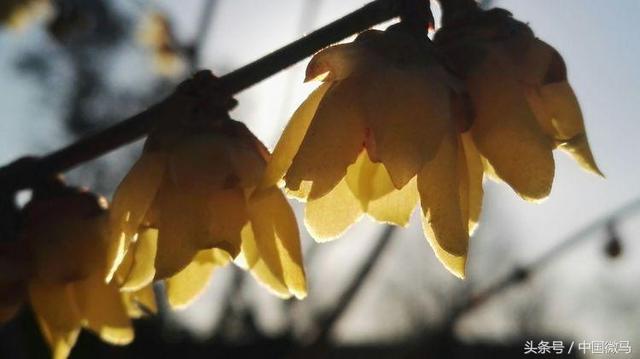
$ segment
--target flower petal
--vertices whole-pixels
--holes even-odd
[[[362,151],[356,162],[348,168],[345,180],[354,196],[359,200],[362,210],[378,221],[402,226],[406,226],[418,200],[418,195],[415,180],[411,181],[400,190],[396,189],[384,165],[380,163],[375,163],[371,161],[366,151]]]
[[[529,200],[538,200],[547,197],[551,189],[554,173],[553,146],[550,140],[539,126],[530,108],[520,83],[516,80],[513,68],[497,50],[488,52],[486,61],[470,74],[467,81],[470,95],[474,105],[476,116],[471,130],[474,141],[481,154],[488,159],[498,176],[506,182],[523,198]]]
[[[306,180],[314,182],[308,198],[317,198],[327,193],[344,177],[347,167],[355,161],[362,148],[365,135],[365,127],[361,109],[356,104],[357,98],[366,82],[363,78],[350,78],[336,82],[327,92],[320,103],[302,143],[285,177],[286,187],[294,191],[298,190],[302,182]]]
[[[115,283],[105,284],[101,273],[96,273],[85,280],[74,282],[73,285],[76,299],[81,314],[88,328],[100,336],[101,339],[112,344],[121,345],[128,344],[133,340],[134,334],[132,326],[122,297]]]
[[[465,199],[461,203],[466,218],[468,218],[468,230],[470,235],[474,232],[478,225],[482,206],[483,194],[483,172],[484,172],[482,160],[469,133],[463,133],[461,137],[459,153],[462,157],[459,164],[460,186],[461,196]]]
[[[129,317],[134,318],[140,318],[147,314],[157,313],[157,306],[153,286],[150,284],[136,291],[130,292],[122,292],[123,302],[127,310]]]
[[[172,308],[177,309],[181,309],[192,303],[204,290],[211,279],[212,274],[215,268],[225,265],[232,259],[227,252],[219,249],[208,249],[200,251],[189,265],[175,275],[165,280],[167,300]]]
[[[540,89],[540,96],[550,117],[546,120],[550,120],[555,131],[555,139],[563,142],[560,148],[571,154],[584,169],[598,175],[603,176],[594,159],[587,140],[582,114],[576,97],[571,87],[568,82],[557,82],[542,86]]]
[[[331,83],[323,83],[310,94],[294,113],[291,119],[285,128],[278,142],[275,147],[271,158],[267,165],[262,179],[258,188],[265,189],[278,183],[288,170],[303,140],[320,102],[327,91],[331,87]]]
[[[322,78],[323,81],[337,81],[342,80],[350,76],[354,71],[363,69],[371,60],[372,54],[362,43],[356,42],[337,44],[321,50],[312,57],[306,68],[305,82],[320,78],[326,74],[326,77]]]
[[[377,199],[370,201],[367,209],[367,213],[376,220],[382,222],[402,226],[407,226],[409,222],[412,213],[415,208],[419,198],[415,177],[400,190],[395,189],[387,194]]]
[[[155,275],[155,260],[157,248],[157,243],[158,231],[152,228],[148,228],[139,232],[136,241],[132,246],[130,255],[133,259],[131,266],[124,281],[120,286],[121,291],[136,291],[151,283]]]
[[[305,224],[309,232],[316,241],[321,242],[325,242],[337,238],[362,216],[363,212],[361,204],[350,189],[345,179],[336,185],[331,191],[322,197],[308,201],[305,207]]]
[[[426,221],[425,234],[439,259],[458,277],[464,276],[463,265],[461,268],[459,258],[466,257],[469,239],[467,222],[460,204],[461,200],[458,164],[458,141],[456,132],[452,129],[443,140],[437,154],[431,161],[427,162],[418,176],[417,184],[422,208]]]
[[[148,152],[143,154],[119,185],[114,195],[110,212],[110,224],[111,234],[109,239],[107,255],[107,280],[110,281],[117,268],[124,256],[128,243],[137,231],[153,201],[162,180],[165,167],[165,155],[158,152]]]
[[[224,188],[229,186],[240,180],[236,175],[230,156],[234,144],[232,140],[220,134],[204,131],[198,134],[192,134],[171,149],[167,162],[167,176],[176,187],[183,191],[198,191],[207,192]]]
[[[365,211],[370,201],[379,198],[384,195],[389,193],[395,189],[386,169],[383,164],[372,162],[368,155],[368,151],[361,151],[355,163],[348,167],[345,179],[350,189],[361,204]]]
[[[76,341],[81,327],[81,318],[80,313],[73,296],[71,285],[47,284],[33,281],[29,286],[30,301],[39,325],[43,335],[51,349],[53,358],[58,358],[63,359],[67,357]]]
[[[538,85],[544,82],[544,80],[555,57],[556,52],[554,48],[539,39],[536,38],[530,41],[524,56],[522,63],[517,64],[516,68],[518,72],[518,78],[525,83],[532,85]]]
[[[449,107],[450,90],[446,82],[446,77],[440,68],[435,66],[427,70],[401,70],[391,67],[369,73],[367,85],[359,90],[363,95],[361,102],[366,115],[367,123],[370,127],[375,141],[375,158],[380,160],[386,167],[396,188],[400,189],[419,172],[425,162],[434,156],[441,141],[447,124],[451,121]]]
[[[422,216],[422,224],[425,235],[437,258],[444,266],[447,270],[457,277],[463,279],[465,278],[466,263],[467,257],[466,253],[464,254],[453,254],[443,248],[436,238],[437,237],[433,230],[433,228],[430,224],[425,216]]]
[[[251,198],[248,204],[249,214],[251,221],[251,229],[253,236],[247,234],[243,239],[243,251],[248,264],[259,281],[263,279],[264,269],[252,270],[258,260],[264,263],[265,267],[283,287],[275,285],[272,289],[279,295],[288,297],[292,294],[300,299],[306,297],[306,282],[302,259],[298,226],[291,208],[285,197],[277,187],[272,187],[259,196]],[[272,283],[272,279],[268,278],[264,284]]]
[[[169,185],[165,185],[159,192],[156,205],[158,209],[158,241],[155,261],[156,279],[163,279],[171,276],[183,269],[191,261],[198,251],[198,238],[207,234],[207,223],[203,223],[202,214],[198,209],[205,208],[198,202],[193,202],[193,197],[180,193]]]

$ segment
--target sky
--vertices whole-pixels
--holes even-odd
[[[551,197],[539,204],[526,203],[505,185],[487,182],[485,204],[480,233],[472,241],[469,277],[473,280],[499,277],[515,263],[526,263],[537,258],[560,241],[597,219],[640,197],[640,125],[636,108],[640,103],[640,72],[637,67],[640,50],[640,31],[636,25],[640,2],[636,0],[502,0],[493,4],[511,10],[517,19],[527,22],[538,36],[558,49],[567,63],[569,79],[580,101],[591,146],[606,180],[584,172],[563,153],[556,153],[556,176]],[[365,4],[362,0],[316,0],[315,11],[303,18],[305,2],[298,0],[235,0],[218,2],[199,64],[219,75],[241,66]],[[640,266],[633,264],[633,254],[640,255],[640,246],[632,241],[625,242],[627,256],[613,266],[602,261],[597,249],[600,244],[597,239],[566,257],[536,283],[531,291],[559,305],[543,309],[546,325],[561,333],[597,338],[604,335],[630,336],[629,320],[602,326],[602,321],[613,313],[607,307],[640,273]],[[30,31],[16,35],[0,32],[0,118],[0,162],[5,163],[24,153],[41,153],[66,143],[67,139],[56,120],[57,112],[34,104],[49,100],[54,108],[57,98],[42,92],[36,80],[16,74],[12,66],[18,53],[44,45],[41,33]],[[240,105],[232,114],[234,118],[245,122],[271,149],[292,112],[316,85],[303,83],[304,61],[238,95]],[[396,303],[405,295],[418,292],[431,284],[428,280],[420,280],[401,293],[389,294],[384,286],[367,286],[362,296],[362,304],[348,313],[338,330],[342,338],[353,341],[392,336],[409,328],[414,312]],[[355,267],[371,245],[370,234],[382,228],[366,221],[347,232],[348,240],[328,244],[319,258],[318,273],[310,271],[311,295],[304,305],[313,308],[323,308],[349,276],[344,273]],[[374,274],[380,283],[389,283],[403,276],[414,278],[434,276],[446,286],[455,286],[457,282],[435,263],[432,253],[421,236],[415,217],[409,229],[403,230]],[[470,336],[504,336],[514,327],[513,315],[498,302],[462,324],[460,330]],[[178,38],[185,41],[193,37],[197,16],[202,6],[202,0],[160,0],[153,5],[169,14]],[[122,57],[112,76],[116,86],[134,86],[137,78],[146,78],[139,57]],[[273,312],[273,300],[261,295],[256,297],[257,306],[268,308],[260,312],[265,326],[277,328],[282,325],[282,318]],[[637,216],[619,223],[623,238],[635,239],[640,231]],[[224,271],[206,298],[218,300],[225,281]],[[439,303],[422,302],[415,310],[426,315],[434,314]],[[386,323],[387,329],[370,322],[371,313],[377,313],[379,322]],[[640,318],[640,310],[635,306],[633,318]],[[398,266],[398,258],[411,265]],[[559,312],[565,319],[555,321]],[[200,317],[206,327],[206,315]],[[379,308],[391,308],[383,313]]]

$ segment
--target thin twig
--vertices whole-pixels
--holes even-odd
[[[504,292],[508,289],[524,282],[533,275],[547,267],[550,262],[559,258],[591,237],[589,235],[598,230],[604,227],[613,220],[618,220],[640,210],[640,199],[636,199],[602,217],[577,231],[550,249],[545,253],[527,265],[517,267],[507,276],[487,288],[472,296],[454,311],[450,318],[450,325],[452,325],[463,316],[474,309],[486,303],[491,299]]]
[[[329,314],[325,316],[321,322],[310,347],[316,347],[326,342],[335,325],[341,317],[347,310],[353,302],[363,285],[367,280],[370,274],[390,242],[397,227],[388,225],[380,235],[375,246],[361,267],[355,275],[352,281],[338,299],[333,309]]]
[[[218,1],[216,0],[206,0],[202,10],[194,39],[189,52],[189,66],[192,73],[200,66],[199,63],[203,49],[206,44],[206,40],[209,34],[209,30],[214,13],[215,7]]]
[[[236,94],[313,54],[320,49],[354,34],[365,30],[379,23],[392,19],[400,14],[402,0],[376,0],[350,14],[329,24],[286,46],[220,78],[219,85],[230,94]],[[96,158],[144,136],[150,131],[155,119],[162,113],[161,102],[145,111],[102,131],[86,137],[66,147],[40,158],[26,161],[18,161],[0,169],[0,187],[4,191],[11,192],[31,187],[41,178],[66,171],[82,163]]]

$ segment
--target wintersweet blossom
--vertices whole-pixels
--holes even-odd
[[[464,277],[469,235],[477,224],[481,206],[483,173],[481,159],[471,138],[464,132],[470,125],[464,121],[460,83],[443,67],[427,36],[418,37],[399,24],[384,31],[369,30],[359,35],[353,42],[332,46],[321,51],[312,58],[307,68],[307,80],[321,77],[323,82],[296,111],[275,148],[272,159],[261,182],[261,188],[271,186],[283,179],[288,193],[307,202],[305,210],[305,222],[313,237],[321,241],[336,238],[365,213],[379,221],[405,226],[419,200],[422,208],[424,231],[437,256],[447,268],[457,276]]]
[[[217,118],[208,118],[198,122],[191,118],[170,115],[148,138],[142,155],[118,188],[114,196],[111,214],[111,227],[115,245],[111,249],[112,266],[109,279],[120,278],[124,291],[133,290],[155,279],[165,279],[168,299],[173,307],[185,306],[202,291],[215,268],[224,265],[234,259],[245,266],[259,282],[281,297],[295,296],[302,299],[307,293],[297,224],[291,208],[281,191],[274,186],[262,192],[260,196],[251,196],[264,170],[269,154],[264,146],[244,125],[221,115]]]
[[[41,196],[37,195],[24,209],[24,227],[22,238],[29,254],[30,274],[26,284],[29,300],[42,333],[50,347],[53,358],[66,358],[75,343],[81,328],[86,328],[95,333],[104,341],[120,345],[132,342],[134,334],[130,319],[141,315],[139,303],[153,312],[155,305],[152,289],[148,286],[123,296],[116,285],[105,283],[106,252],[108,239],[106,233],[106,201],[90,193],[65,188],[63,192]]]
[[[510,13],[502,9],[483,11],[477,8],[464,16],[445,24],[436,34],[434,41],[439,50],[443,51],[455,72],[463,78],[468,91],[467,103],[470,108],[471,135],[485,162],[488,172],[510,185],[519,195],[528,200],[539,200],[547,197],[551,190],[554,174],[554,161],[551,150],[558,148],[567,152],[586,170],[602,175],[595,162],[588,143],[580,107],[573,91],[567,80],[567,71],[563,59],[555,49],[535,36],[529,26],[512,18]]]

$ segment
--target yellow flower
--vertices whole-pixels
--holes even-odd
[[[566,68],[562,58],[554,48],[535,37],[530,28],[524,23],[514,20],[506,10],[496,9],[489,11],[478,11],[456,23],[446,25],[436,33],[434,42],[447,56],[455,71],[465,80],[468,91],[468,101],[473,113],[471,132],[474,141],[479,151],[486,160],[487,170],[510,185],[520,196],[528,200],[539,200],[547,197],[551,189],[554,175],[554,161],[551,150],[558,147],[573,156],[583,168],[601,175],[590,150],[579,105],[575,95],[567,80]]]
[[[15,29],[21,29],[33,20],[36,19],[49,12],[50,8],[50,4],[48,0],[3,0],[0,4],[0,24],[3,24]]]
[[[292,210],[281,191],[275,185],[258,196],[250,196],[263,172],[269,154],[257,138],[241,123],[228,119],[205,121],[200,124],[178,124],[180,117],[173,117],[149,136],[143,154],[120,185],[114,195],[111,226],[118,245],[111,248],[111,274],[119,278],[124,290],[134,290],[154,279],[166,279],[167,298],[173,307],[184,307],[201,292],[215,268],[224,265],[241,254],[248,268],[257,280],[281,297],[295,296],[301,298],[307,294],[297,225]]]
[[[22,235],[30,253],[31,275],[27,283],[29,300],[43,335],[50,346],[53,358],[66,358],[74,344],[80,331],[84,327],[99,335],[102,340],[114,344],[122,345],[132,341],[134,335],[129,316],[138,316],[136,302],[142,303],[153,311],[155,304],[150,287],[142,288],[133,295],[121,295],[116,285],[105,283],[106,252],[107,248],[105,201],[89,193],[66,189],[65,192],[46,197],[38,196],[25,207],[25,220]]]
[[[365,213],[379,221],[405,226],[420,198],[425,233],[438,258],[455,275],[463,278],[469,237],[478,220],[482,199],[482,164],[472,140],[463,132],[468,125],[460,122],[459,86],[440,63],[426,36],[421,40],[397,25],[385,31],[367,31],[359,35],[354,42],[336,45],[321,51],[312,58],[307,69],[307,80],[324,75],[323,82],[295,112],[278,143],[259,188],[270,187],[283,178],[290,194],[307,202],[304,221],[315,239],[322,241],[337,237]]]

